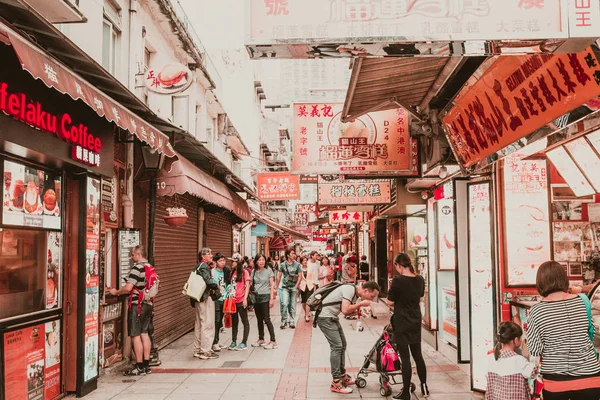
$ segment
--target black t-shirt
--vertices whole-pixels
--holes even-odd
[[[393,278],[391,286],[388,295],[388,299],[394,302],[394,314],[392,319],[396,342],[400,344],[408,344],[419,343],[421,340],[421,321],[420,298],[424,296],[424,279],[419,275],[412,277],[400,275]]]

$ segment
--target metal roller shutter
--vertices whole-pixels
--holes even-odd
[[[227,257],[231,257],[233,250],[233,234],[232,221],[230,216],[221,214],[205,213],[206,246],[212,250],[212,254],[222,253]]]
[[[168,226],[164,221],[163,217],[167,215],[166,208],[173,205],[170,197],[161,197],[157,199],[157,207],[155,231],[155,267],[160,279],[160,290],[155,303],[155,314],[154,318],[155,334],[155,340],[158,347],[163,347],[177,339],[194,328],[195,319],[194,310],[190,305],[189,298],[183,295],[181,291],[189,276],[190,272],[197,263],[198,245],[198,201],[188,195],[178,196],[179,204],[187,210],[188,218],[184,225],[177,227]]]

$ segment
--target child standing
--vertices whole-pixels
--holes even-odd
[[[534,378],[537,374],[537,367],[522,356],[516,353],[522,343],[523,330],[519,325],[511,321],[500,323],[498,328],[496,345],[488,366],[486,400],[531,400],[531,392],[528,384],[527,379]]]

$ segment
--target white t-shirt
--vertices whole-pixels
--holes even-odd
[[[341,301],[345,299],[353,303],[356,298],[356,289],[354,285],[349,284],[345,284],[335,289],[328,295],[323,299],[323,304],[339,302],[341,303],[333,305],[327,306],[323,306],[318,318],[330,318],[339,319],[338,317],[341,312],[342,308]]]
[[[312,270],[314,278],[314,283],[317,287],[319,284],[319,278],[318,280],[320,265],[320,261],[317,260],[317,261],[313,263],[310,259],[307,263],[307,265],[309,270]]]

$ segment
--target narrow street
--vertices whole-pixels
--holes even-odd
[[[98,390],[83,398],[89,400],[127,399],[162,400],[181,400],[195,398],[206,400],[246,399],[251,400],[333,399],[342,398],[382,399],[379,393],[378,374],[367,376],[367,385],[364,389],[354,388],[354,394],[342,395],[330,392],[329,347],[322,333],[301,319],[295,329],[279,330],[278,306],[274,306],[273,312],[277,314],[274,319],[279,348],[275,350],[249,347],[247,351],[235,351],[221,350],[219,359],[206,361],[193,358],[193,333],[189,333],[160,352],[161,366],[153,369],[152,374],[139,378],[123,377],[119,371],[114,370],[100,378]],[[424,356],[428,370],[428,379],[432,400],[454,400],[479,399],[484,397],[471,393],[469,385],[468,364],[460,367],[424,343]],[[387,307],[380,303],[373,306],[379,318],[363,320],[364,332],[359,332],[354,329],[356,321],[341,320],[348,341],[347,362],[348,372],[354,376],[364,362],[364,358],[380,335],[389,315]],[[256,318],[251,312],[249,345],[257,340]],[[230,344],[231,330],[227,329],[220,344]],[[413,370],[413,381],[418,385],[418,379]],[[423,398],[417,387],[416,398]],[[395,395],[401,386],[394,386]]]

